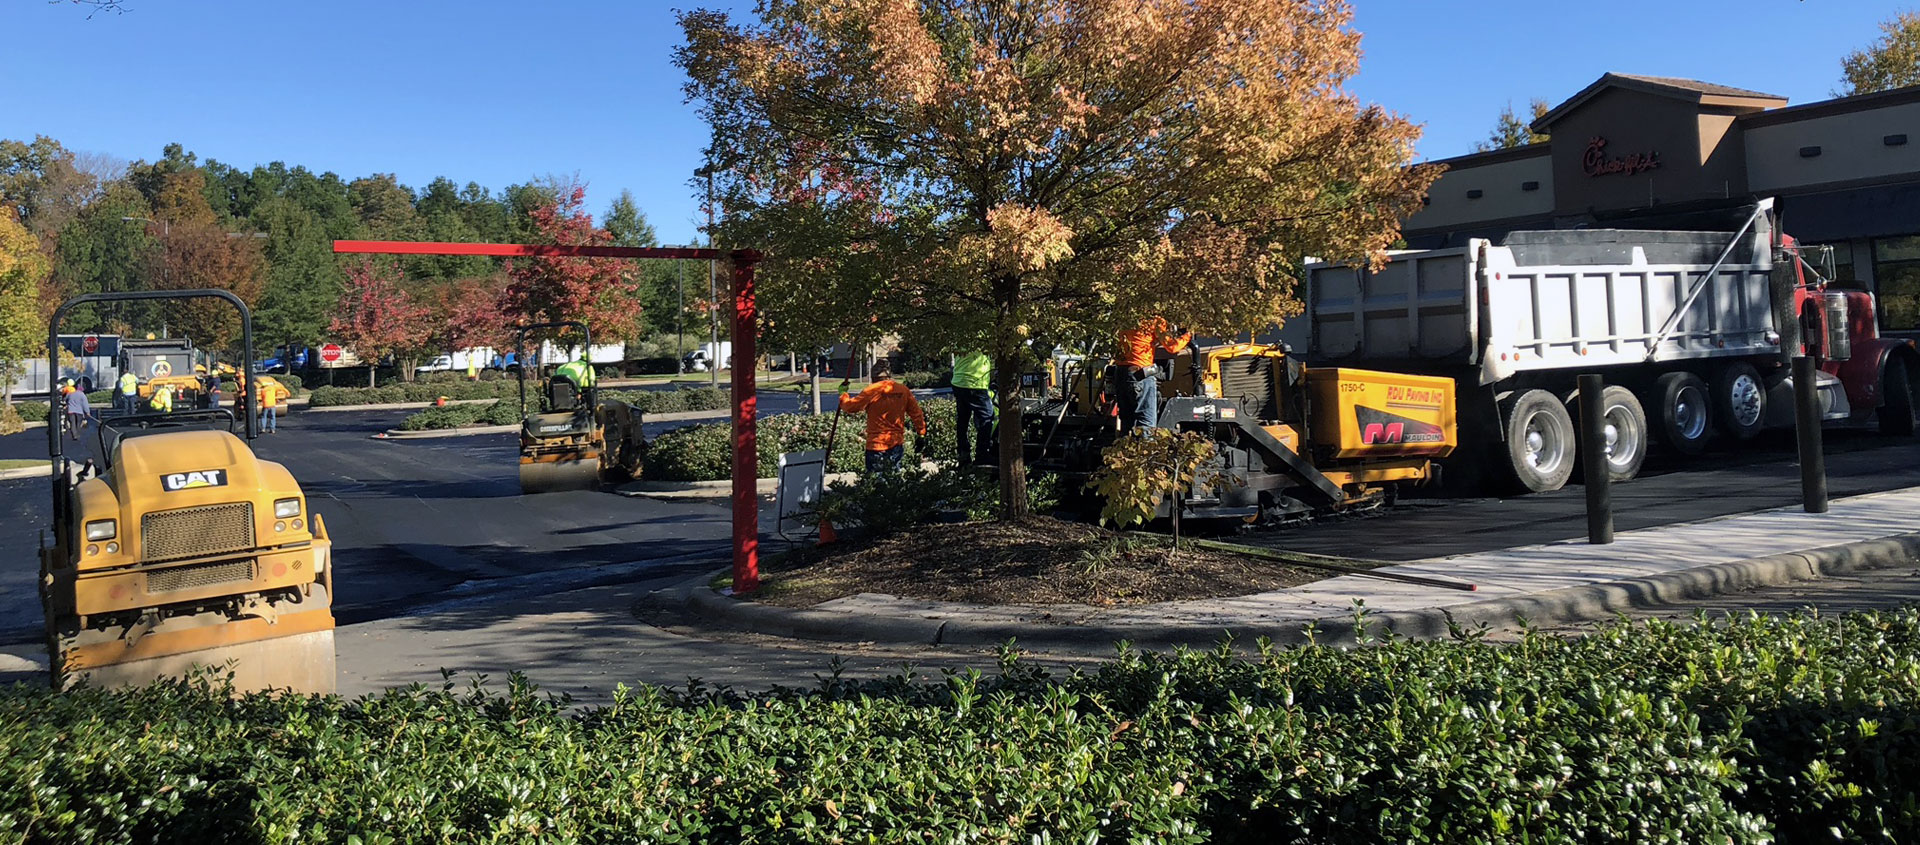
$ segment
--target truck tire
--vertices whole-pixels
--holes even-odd
[[[1604,425],[1609,476],[1611,481],[1626,481],[1636,477],[1646,458],[1649,445],[1648,418],[1639,399],[1628,389],[1616,385],[1604,386],[1602,401],[1605,417]],[[1581,410],[1577,400],[1569,404],[1569,411],[1575,423],[1576,432],[1584,431],[1580,419]],[[1592,470],[1583,466],[1581,470],[1582,476]]]
[[[1548,492],[1562,488],[1571,476],[1575,462],[1575,428],[1564,404],[1550,392],[1536,389],[1526,391],[1510,401],[1504,415],[1508,465],[1520,489],[1529,492]]]
[[[1764,427],[1766,416],[1766,386],[1755,368],[1743,362],[1735,362],[1721,370],[1713,385],[1713,415],[1723,432],[1741,442],[1757,435]]]
[[[1920,428],[1920,421],[1916,421],[1916,407],[1914,386],[1911,380],[1908,362],[1902,357],[1892,357],[1883,368],[1881,379],[1883,403],[1877,411],[1879,431],[1884,435],[1903,437],[1913,437]]]
[[[1655,402],[1655,414],[1662,441],[1677,453],[1691,456],[1703,453],[1711,434],[1708,389],[1703,380],[1690,372],[1669,372],[1658,377],[1652,395]]]

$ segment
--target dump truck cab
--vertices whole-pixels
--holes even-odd
[[[231,674],[235,690],[286,689],[330,693],[334,687],[331,543],[321,519],[311,512],[301,487],[283,465],[257,457],[233,428],[242,422],[248,438],[254,434],[249,407],[117,416],[95,430],[103,467],[77,463],[64,452],[59,420],[50,421],[54,521],[41,550],[41,590],[53,683],[62,688],[81,682],[104,686],[137,684],[187,673],[198,667]],[[96,293],[72,299],[55,312],[54,327],[69,308],[92,300],[222,297],[239,308],[250,358],[250,318],[240,300],[223,291]]]

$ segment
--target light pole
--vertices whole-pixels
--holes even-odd
[[[717,336],[717,310],[719,306],[717,298],[717,263],[709,258],[709,304],[710,349],[713,357],[709,364],[712,386],[718,389],[719,381],[718,374],[721,361],[727,357],[722,355]],[[714,230],[714,202],[713,198],[714,182],[714,172],[711,164],[696,170],[696,176],[705,176],[707,192],[706,211],[708,220],[706,230],[708,248],[713,248],[715,243]]]
[[[675,360],[677,373],[684,372],[684,259],[676,259],[677,279],[677,297],[678,305],[676,313],[676,353]]]

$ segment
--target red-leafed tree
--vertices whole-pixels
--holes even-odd
[[[400,271],[397,263],[364,260],[349,267],[345,292],[337,304],[329,330],[343,341],[369,365],[369,385],[375,385],[374,375],[379,359],[389,354],[405,353],[425,342],[431,313],[399,285]]]
[[[502,308],[505,280],[497,276],[491,277],[459,280],[440,287],[433,292],[430,307],[435,319],[434,345],[450,352],[475,347],[492,347],[497,351],[505,351],[514,340],[509,327],[511,322]]]
[[[509,320],[532,322],[575,320],[587,323],[594,335],[612,340],[634,336],[640,328],[641,277],[633,262],[618,259],[563,257],[539,257],[510,261],[507,269],[510,280],[500,301]],[[604,229],[596,226],[584,210],[585,189],[577,185],[560,192],[558,202],[535,209],[529,214],[540,242],[569,245],[612,245],[615,238]]]

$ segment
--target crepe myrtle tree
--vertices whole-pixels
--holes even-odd
[[[1398,221],[1414,209],[1438,170],[1408,165],[1419,129],[1407,120],[1360,102],[1342,88],[1358,67],[1360,38],[1340,0],[1032,0],[1020,3],[958,3],[947,0],[765,0],[751,21],[704,9],[679,15],[686,40],[675,58],[712,133],[708,154],[722,211],[719,240],[766,250],[759,286],[763,310],[798,334],[839,333],[850,341],[893,331],[929,347],[979,345],[992,356],[1001,418],[1017,416],[1017,384],[1045,338],[1102,337],[1154,314],[1209,335],[1265,328],[1299,312],[1295,266],[1302,255],[1357,259],[1377,256],[1397,238]],[[1028,514],[1019,425],[1001,425],[999,443],[1002,519]]]

